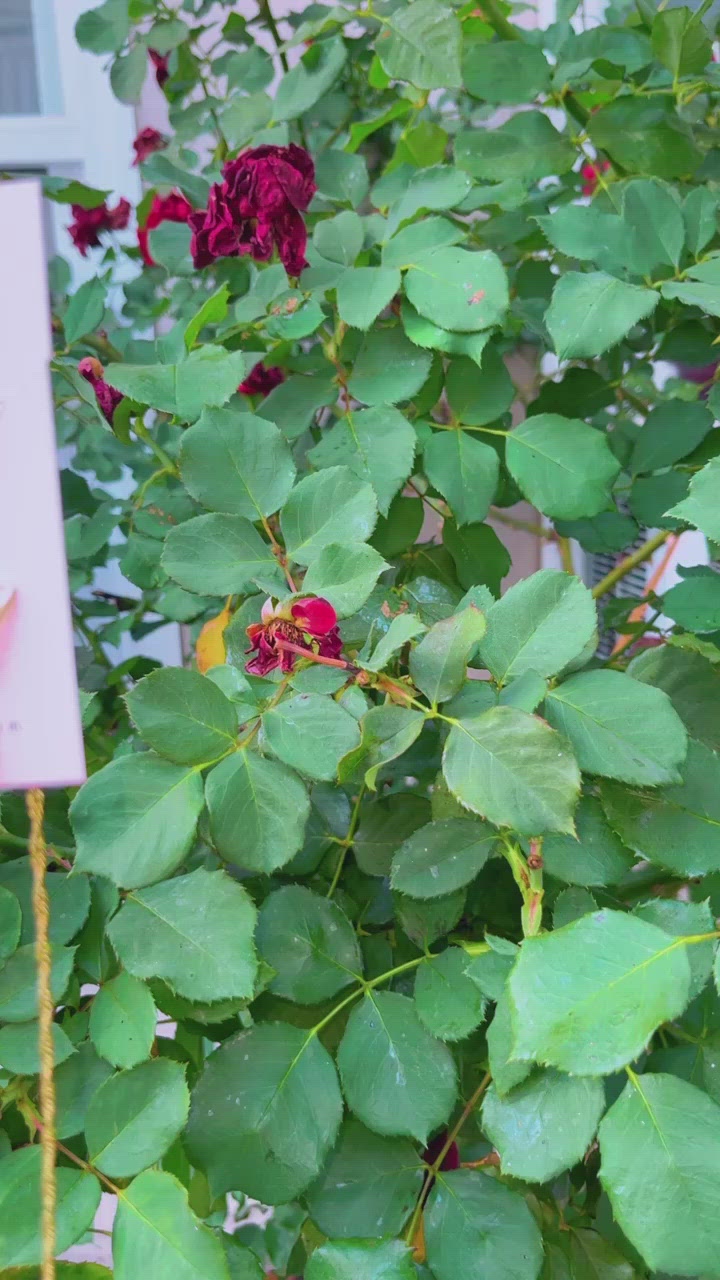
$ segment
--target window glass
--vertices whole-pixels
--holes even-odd
[[[32,4],[32,0],[0,0],[0,116],[39,114],[40,108]]]

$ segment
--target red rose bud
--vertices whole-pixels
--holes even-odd
[[[288,605],[276,606],[268,599],[263,607],[260,623],[249,624],[246,631],[252,646],[245,652],[257,654],[245,665],[248,673],[262,676],[279,667],[285,673],[292,671],[297,657],[302,657],[304,653],[336,661],[341,658],[342,644],[337,625],[337,614],[325,598],[311,596]]]
[[[581,176],[584,180],[582,187],[582,195],[591,196],[595,193],[601,174],[609,170],[611,166],[607,160],[602,162],[588,163],[582,166],[580,172]]]
[[[279,367],[267,368],[260,362],[255,365],[242,383],[238,386],[238,392],[248,396],[266,396],[277,386],[285,381],[285,372]]]
[[[148,49],[149,57],[155,69],[156,81],[161,88],[169,77],[169,54],[162,54],[153,49]]]
[[[445,1147],[448,1136],[447,1130],[444,1130],[432,1139],[423,1153],[422,1158],[425,1164],[433,1165]],[[443,1158],[440,1168],[441,1171],[455,1170],[460,1167],[459,1149],[454,1141]]]
[[[307,232],[302,214],[308,207],[316,190],[313,161],[307,151],[293,143],[287,146],[264,145],[247,151],[224,166],[222,182],[212,185],[207,210],[193,214],[189,224],[193,227],[192,256],[196,268],[208,266],[218,258],[248,255],[259,261],[268,261],[275,248],[289,276],[297,276],[307,265],[305,255]]]
[[[75,246],[83,257],[87,256],[87,249],[101,245],[100,236],[103,232],[126,229],[131,211],[130,202],[122,198],[114,209],[109,209],[105,202],[89,210],[79,205],[71,205],[73,221],[69,226],[68,230]]]
[[[78,363],[78,371],[83,378],[88,381],[93,388],[100,408],[107,421],[112,425],[115,410],[124,397],[122,393],[105,382],[103,366],[96,357],[85,357]]]
[[[192,207],[184,195],[176,191],[163,198],[158,195],[154,196],[148,215],[142,228],[138,227],[138,242],[142,257],[146,265],[151,266],[156,265],[150,253],[149,246],[149,233],[164,222],[168,221],[180,223],[188,222],[193,211]]]
[[[167,146],[167,140],[158,130],[149,127],[142,130],[137,136],[132,144],[137,156],[133,163],[134,167],[143,162],[153,153]]]

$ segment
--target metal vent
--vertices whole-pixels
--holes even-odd
[[[591,588],[601,581],[620,561],[647,540],[648,531],[643,529],[636,540],[620,553],[587,553],[585,557],[585,571],[583,576],[587,586]],[[634,569],[613,588],[609,596],[616,598],[641,597],[645,592],[649,576],[649,563],[645,562]],[[601,632],[596,656],[605,659],[611,655],[617,639],[617,633],[611,630]]]

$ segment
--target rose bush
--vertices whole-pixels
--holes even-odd
[[[48,799],[58,1111],[58,1252],[90,1230],[102,1190],[117,1197],[112,1263],[118,1280],[260,1280],[264,1267],[313,1280],[574,1280],[717,1274],[720,1245],[720,1028],[716,917],[720,912],[720,592],[715,568],[687,563],[665,596],[615,596],[616,583],[691,528],[720,543],[716,358],[720,311],[720,87],[705,10],[612,7],[606,24],[575,31],[570,0],[547,31],[521,31],[499,0],[304,8],[279,29],[265,0],[252,21],[221,1],[107,0],[78,21],[80,45],[106,58],[117,97],[135,102],[149,69],[169,100],[169,131],[135,141],[146,192],[130,230],[124,199],[71,180],[48,179],[47,196],[66,205],[78,249],[96,254],[97,276],[70,294],[67,264],[52,263],[58,433],[74,460],[62,476],[89,767],[86,786]],[[35,1276],[40,1255],[36,1010],[24,806],[7,794],[0,810],[0,1272]],[[543,515],[536,530],[562,562],[507,586],[512,561],[503,536],[523,498]],[[183,669],[115,655],[123,634],[140,641],[169,621],[183,624],[194,648]],[[592,592],[575,573],[581,548],[618,559]],[[119,558],[126,595],[98,591],[95,569]],[[275,1208],[265,1228],[247,1222],[247,1197]],[[660,383],[657,362],[683,370]],[[598,634],[617,636],[601,658]]]

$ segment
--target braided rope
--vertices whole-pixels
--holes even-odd
[[[32,907],[35,926],[35,949],[37,972],[39,1019],[39,1047],[40,1061],[39,1096],[42,1125],[41,1136],[41,1208],[42,1280],[55,1280],[56,1217],[55,1122],[54,1048],[53,1033],[54,1003],[51,988],[51,952],[49,938],[50,910],[46,879],[46,849],[43,828],[45,798],[41,789],[27,791],[26,804],[30,822],[29,850],[32,873]]]

